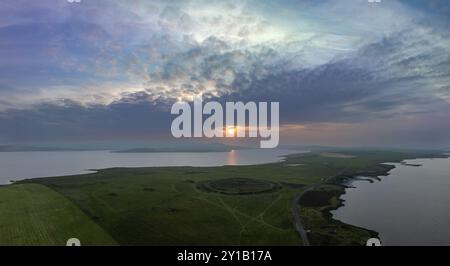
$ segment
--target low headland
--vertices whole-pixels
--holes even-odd
[[[260,165],[209,167],[176,167],[120,168],[103,169],[93,173],[81,175],[30,179],[18,181],[13,184],[0,187],[0,208],[3,214],[0,220],[0,226],[4,229],[0,239],[1,245],[64,245],[67,238],[76,237],[87,245],[364,245],[367,239],[378,236],[376,232],[334,220],[330,212],[343,204],[341,197],[350,180],[363,176],[377,178],[388,174],[395,166],[383,163],[390,162],[402,162],[407,159],[449,157],[438,151],[403,151],[338,149],[290,155],[281,162]]]

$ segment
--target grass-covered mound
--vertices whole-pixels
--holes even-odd
[[[227,179],[212,180],[199,183],[197,187],[200,189],[205,191],[231,195],[246,195],[253,194],[268,193],[273,192],[278,190],[282,187],[277,183],[264,180],[260,180],[247,178],[225,178]]]

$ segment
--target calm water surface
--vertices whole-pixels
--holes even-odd
[[[384,245],[450,245],[450,158],[445,159],[428,159],[406,160],[411,164],[419,164],[423,166],[417,167],[395,164],[396,168],[391,171],[389,176],[381,177],[381,181],[370,183],[366,181],[355,181],[352,185],[356,188],[349,188],[342,197],[345,201],[345,205],[333,212],[333,217],[347,223],[374,230],[380,233],[380,237]]]
[[[299,151],[276,149],[256,149],[252,150],[237,150],[229,152],[185,153],[112,153],[108,151],[61,151],[39,152],[0,152],[0,184],[6,184],[13,180],[17,180],[28,178],[81,174],[91,172],[87,169],[101,169],[115,167],[145,167],[168,166],[211,166],[234,165],[247,165],[268,163],[282,160],[282,155],[303,152]]]

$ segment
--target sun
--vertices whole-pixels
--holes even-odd
[[[230,136],[235,136],[236,130],[236,128],[234,127],[228,127],[227,130],[227,135]]]

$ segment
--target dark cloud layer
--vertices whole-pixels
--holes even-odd
[[[334,125],[342,125],[339,130],[350,135],[366,134],[378,142],[385,135],[393,141],[404,138],[406,127],[412,143],[421,142],[427,134],[445,143],[450,141],[443,132],[450,128],[436,119],[450,110],[450,35],[448,29],[448,17],[442,14],[444,4],[441,0],[434,3],[395,1],[372,7],[365,1],[326,1],[314,2],[282,1],[272,4],[259,1],[206,2],[200,1],[162,1],[132,2],[91,1],[76,6],[61,2],[42,1],[22,8],[24,1],[6,1],[0,4],[0,83],[0,141],[85,139],[170,137],[171,116],[169,112],[172,103],[199,93],[218,101],[280,101],[282,126],[297,126],[299,143],[308,136],[300,130],[323,131],[323,126],[332,124],[329,130],[337,130]],[[372,130],[373,134],[357,132],[356,127],[370,128],[370,124],[385,130]],[[371,142],[363,137],[360,142]],[[432,13],[439,8],[440,14]]]

